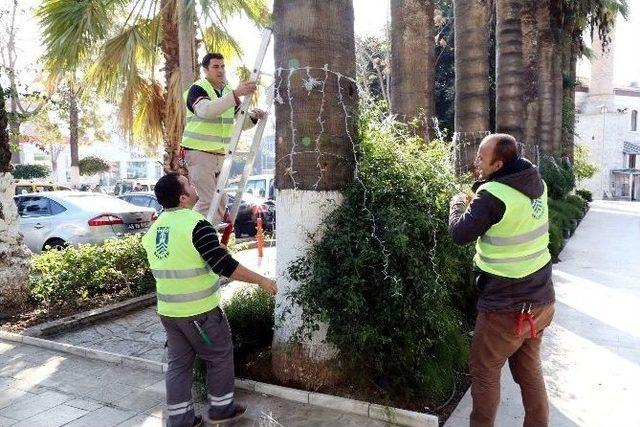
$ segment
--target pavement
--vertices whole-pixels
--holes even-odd
[[[159,320],[155,306],[139,310],[118,318],[110,319],[68,332],[64,332],[48,338],[52,340],[94,349],[161,362],[166,362],[166,353],[164,349],[166,334]],[[275,277],[275,247],[264,248],[264,253],[262,259],[257,256],[257,248],[243,251],[232,255],[244,266],[269,277]],[[230,299],[238,292],[257,287],[257,285],[234,281],[222,287],[222,298],[223,304]]]
[[[545,333],[543,344],[543,366],[550,402],[550,425],[556,427],[640,426],[640,314],[640,203],[616,201],[596,201],[591,204],[592,208],[560,255],[561,262],[554,266],[554,280],[556,292],[556,312],[553,324]],[[502,377],[502,398],[495,427],[509,427],[522,426],[524,412],[518,387],[511,378],[509,370],[505,366]],[[468,391],[444,427],[467,427],[471,407],[471,397]]]
[[[61,426],[75,427],[146,426],[163,426],[166,420],[164,374],[84,358],[28,345],[0,340],[0,426],[56,427]],[[291,426],[326,427],[344,426],[349,427],[364,426],[381,427],[387,424],[367,418],[236,389],[235,394],[236,400],[248,405],[247,415],[235,425],[239,427],[257,426],[262,427]],[[203,404],[196,404],[196,412],[202,414],[206,410]]]

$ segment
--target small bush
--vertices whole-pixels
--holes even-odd
[[[135,297],[154,290],[155,283],[149,268],[145,252],[142,246],[140,235],[134,235],[126,238],[109,240],[100,245],[81,245],[77,247],[68,247],[61,251],[52,250],[33,256],[31,276],[29,280],[32,294],[35,299],[48,305],[73,305],[101,295],[113,295],[125,292]]]
[[[540,172],[548,187],[548,194],[551,199],[562,200],[572,191],[575,186],[575,178],[573,170],[568,161],[562,160],[548,154],[543,154],[540,160]]]
[[[224,310],[229,322],[233,337],[234,350],[239,358],[253,351],[270,346],[273,336],[275,299],[266,292],[261,289],[251,290],[252,291],[239,292],[223,305]]]
[[[15,166],[13,174],[15,179],[26,179],[47,178],[51,172],[48,166],[37,164],[19,164]]]
[[[576,194],[581,197],[587,202],[591,202],[593,201],[592,192],[588,190],[584,189],[579,189],[575,190]]]
[[[558,212],[562,214],[569,219],[581,219],[584,214],[583,212],[583,208],[576,205],[567,201],[549,200],[549,206],[550,210]]]
[[[578,195],[570,195],[566,197],[565,201],[570,204],[577,207],[581,210],[583,211],[587,207],[587,203],[585,199]]]
[[[553,258],[556,259],[562,250],[564,246],[564,240],[562,230],[560,226],[552,220],[551,221],[549,227],[549,250]]]

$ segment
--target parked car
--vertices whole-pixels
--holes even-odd
[[[32,252],[37,253],[50,248],[61,248],[70,244],[99,243],[109,238],[119,237],[138,232],[144,232],[157,217],[153,208],[139,207],[112,196],[96,193],[61,191],[42,193],[33,193],[15,196],[14,200],[17,206],[20,219],[20,231],[23,235],[26,244]]]
[[[36,193],[48,191],[58,191],[65,190],[69,191],[72,189],[70,187],[56,183],[43,181],[31,180],[15,180],[15,195],[30,193]]]
[[[131,192],[149,192],[154,190],[156,181],[155,180],[141,179],[122,179],[124,180],[117,181],[114,188],[114,195],[119,196]]]
[[[275,227],[275,204],[271,201],[264,201],[245,192],[234,224],[234,228],[236,237],[240,237],[243,235],[255,236],[257,232],[256,227],[258,217],[263,217],[263,227],[265,231],[272,232]],[[162,206],[158,203],[154,193],[150,192],[133,192],[119,196],[119,198],[135,205],[154,208],[158,216],[162,211]],[[227,209],[231,210],[234,199],[234,196],[228,196]]]
[[[264,174],[262,175],[253,175],[248,177],[245,188],[245,192],[261,199],[275,200],[276,196],[275,183],[274,175],[268,174]],[[231,188],[238,186],[238,181],[229,183]]]

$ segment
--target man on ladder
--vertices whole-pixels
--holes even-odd
[[[226,81],[224,58],[220,53],[207,53],[200,64],[204,70],[204,78],[197,80],[185,94],[186,122],[181,145],[184,150],[184,158],[191,180],[196,189],[200,199],[193,209],[205,216],[209,209],[233,131],[235,118],[241,103],[239,97],[252,95],[256,89],[255,82],[241,82],[236,89],[231,90]],[[248,129],[267,116],[264,111],[257,109],[249,113],[242,128]],[[212,224],[216,225],[224,216],[226,205],[226,197],[222,197]]]

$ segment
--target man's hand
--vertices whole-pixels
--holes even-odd
[[[462,192],[455,195],[452,199],[452,204],[461,203],[462,201],[465,205],[469,205],[473,197],[473,194],[471,194]]]
[[[259,286],[267,292],[272,296],[276,294],[278,289],[275,280],[267,278],[259,283]]]
[[[238,87],[234,90],[234,94],[239,97],[253,94],[256,90],[257,86],[256,83],[252,82],[243,82],[238,85]]]
[[[263,110],[259,109],[255,109],[250,113],[250,117],[255,120],[261,120],[266,118],[267,116],[267,112]]]

